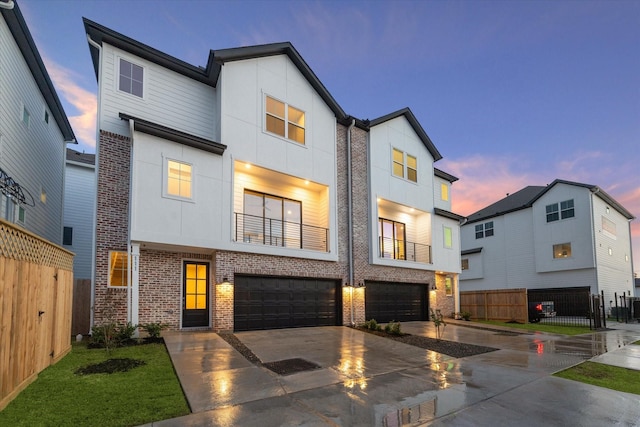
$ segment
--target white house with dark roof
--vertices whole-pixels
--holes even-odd
[[[409,108],[367,122],[347,115],[290,43],[283,43],[210,51],[206,67],[193,66],[89,20],[83,20],[98,81],[98,111],[96,245],[94,295],[96,324],[105,321],[107,309],[115,308],[119,321],[168,323],[173,329],[210,328],[217,330],[242,330],[351,324],[374,318],[380,321],[428,320],[428,308],[442,308],[447,314],[457,307],[457,278],[460,271],[459,216],[451,212],[450,187],[456,178],[432,166],[442,157]]]
[[[73,131],[17,3],[11,1],[0,4],[0,218],[15,223],[55,244],[61,245],[63,230],[63,202],[66,143],[76,143]]]
[[[547,186],[529,186],[490,205],[469,216],[467,222],[461,227],[462,243],[462,270],[460,281],[462,291],[524,288],[529,290],[560,289],[586,290],[592,294],[604,293],[606,302],[614,299],[614,295],[633,295],[634,281],[631,253],[630,221],[635,218],[632,214],[598,186],[560,180],[556,180]]]

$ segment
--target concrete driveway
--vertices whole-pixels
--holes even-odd
[[[507,330],[483,330],[449,323],[446,328],[444,339],[495,347],[497,351],[459,359],[361,332],[347,327],[306,328],[236,333],[237,337],[265,363],[300,358],[318,365],[318,369],[287,375],[279,375],[263,367],[253,364],[213,332],[173,333],[164,338],[193,414],[184,417],[156,422],[152,426],[403,426],[436,425],[475,426],[487,425],[550,426],[567,426],[640,425],[640,398],[636,395],[617,392],[554,377],[552,373],[592,358],[600,362],[616,361],[624,366],[640,369],[640,349],[625,346],[640,338],[640,327],[635,330],[618,329],[573,337],[545,334],[514,333]],[[409,322],[401,324],[404,332],[436,337],[432,322]]]

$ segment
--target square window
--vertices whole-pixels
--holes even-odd
[[[572,253],[571,248],[571,243],[562,243],[564,244],[559,244],[553,245],[553,258],[555,259],[566,258],[571,257]]]
[[[63,245],[71,246],[73,243],[72,244],[73,238],[73,228],[71,227],[66,227],[66,225],[63,229]]]
[[[462,259],[461,262],[461,269],[464,270],[468,270],[469,268],[469,259]]]
[[[172,160],[167,160],[166,193],[167,195],[186,199],[192,199],[192,188],[193,180],[192,165]]]
[[[305,112],[285,103],[268,96],[266,98],[265,115],[266,113],[265,126],[267,131],[301,144],[305,144]]]
[[[121,251],[109,251],[109,266],[108,287],[128,287],[128,256],[127,252]]]
[[[120,60],[119,83],[119,90],[136,96],[142,98],[143,96],[143,68],[139,66],[121,58]]]

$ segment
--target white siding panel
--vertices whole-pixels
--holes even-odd
[[[433,264],[434,271],[442,271],[450,273],[461,273],[460,238],[459,225],[458,221],[436,215],[434,215],[434,239],[432,248]],[[449,227],[452,231],[452,247],[447,249],[444,245],[444,227]]]
[[[25,206],[26,214],[25,228],[56,244],[62,244],[63,197],[65,153],[64,138],[50,112],[49,124],[44,122],[46,103],[4,19],[0,17],[0,137],[2,141],[0,148],[0,167],[34,198],[35,206]],[[30,113],[30,126],[25,126],[22,122],[23,105]],[[43,188],[47,194],[46,203],[40,202],[40,195]]]
[[[74,262],[74,279],[92,279],[92,264],[94,229],[95,185],[95,168],[91,165],[82,165],[67,163],[66,167],[65,182],[64,215],[64,226],[73,228],[72,245],[65,247],[75,253]]]
[[[216,108],[216,89],[120,50],[105,43],[102,50],[103,66],[102,80],[100,84],[101,96],[100,121],[102,129],[124,135],[129,135],[128,125],[118,117],[121,112],[207,139],[216,139],[219,119]],[[144,68],[144,96],[140,98],[118,90],[118,74],[120,57]]]

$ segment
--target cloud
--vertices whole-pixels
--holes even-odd
[[[95,149],[96,126],[97,112],[97,96],[93,93],[83,88],[77,83],[81,78],[72,71],[61,66],[47,58],[43,58],[43,61],[60,97],[64,105],[65,101],[73,107],[73,112],[65,105],[65,109],[70,123],[77,138],[78,142],[90,148]]]

